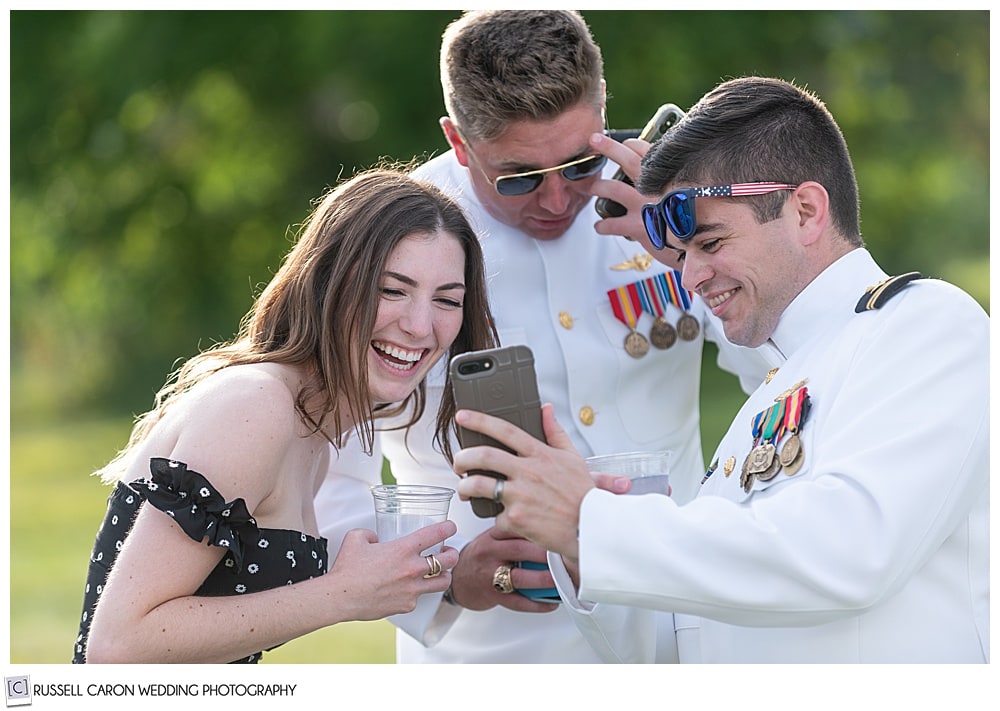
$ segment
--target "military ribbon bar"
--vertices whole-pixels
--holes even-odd
[[[684,311],[690,310],[691,304],[691,300],[690,293],[681,286],[681,273],[675,270],[672,270],[662,275],[666,283],[669,285],[667,290],[673,303]]]
[[[802,412],[803,403],[807,396],[807,388],[803,386],[794,392],[785,399],[786,406],[785,411],[784,422],[782,430],[794,433],[797,432],[800,426],[800,419]]]
[[[646,338],[637,332],[635,328],[642,310],[640,294],[637,287],[635,283],[622,286],[609,290],[607,294],[612,310],[616,318],[626,325],[630,329],[624,344],[626,352],[631,356],[637,358],[644,356],[649,348],[649,343]]]

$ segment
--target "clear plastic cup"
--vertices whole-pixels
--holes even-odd
[[[453,489],[428,485],[384,484],[370,487],[374,500],[377,536],[380,542],[390,541],[429,525],[447,520],[451,500],[455,493]],[[433,595],[421,595],[413,612],[406,614],[415,615],[414,619],[429,619],[438,603]],[[421,552],[424,556],[440,552],[444,543],[440,543]],[[403,615],[391,615],[387,619],[396,620]]]
[[[374,500],[377,536],[380,542],[390,541],[429,525],[447,520],[450,504],[456,490],[445,487],[403,484],[384,484],[373,486],[371,490]],[[422,556],[439,552],[442,546],[439,544],[422,552]]]
[[[670,491],[669,483],[670,451],[661,450],[646,452],[628,452],[594,456],[586,458],[589,472],[628,476],[633,484],[628,494],[635,495],[651,493],[669,495]]]

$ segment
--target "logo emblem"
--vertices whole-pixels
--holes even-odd
[[[29,705],[32,703],[30,682],[29,678],[26,674],[25,676],[17,676],[5,677],[5,682],[6,704],[8,707]]]

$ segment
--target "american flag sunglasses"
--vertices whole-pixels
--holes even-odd
[[[652,244],[658,250],[663,249],[666,244],[666,233],[667,227],[680,241],[686,241],[694,235],[697,227],[694,198],[713,197],[733,197],[765,194],[782,190],[795,190],[798,185],[776,182],[756,182],[680,189],[669,192],[659,202],[645,204],[642,209],[642,217],[645,228]]]

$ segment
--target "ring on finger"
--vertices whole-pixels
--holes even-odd
[[[436,577],[440,575],[443,569],[435,555],[431,554],[423,557],[428,564],[429,572],[422,576],[427,579]]]
[[[493,576],[493,585],[497,592],[504,594],[511,594],[515,589],[512,583],[511,574],[511,566],[502,563],[496,570]]]
[[[493,501],[497,503],[502,503],[502,500],[504,488],[504,480],[500,479],[496,479],[494,487],[493,497]]]

